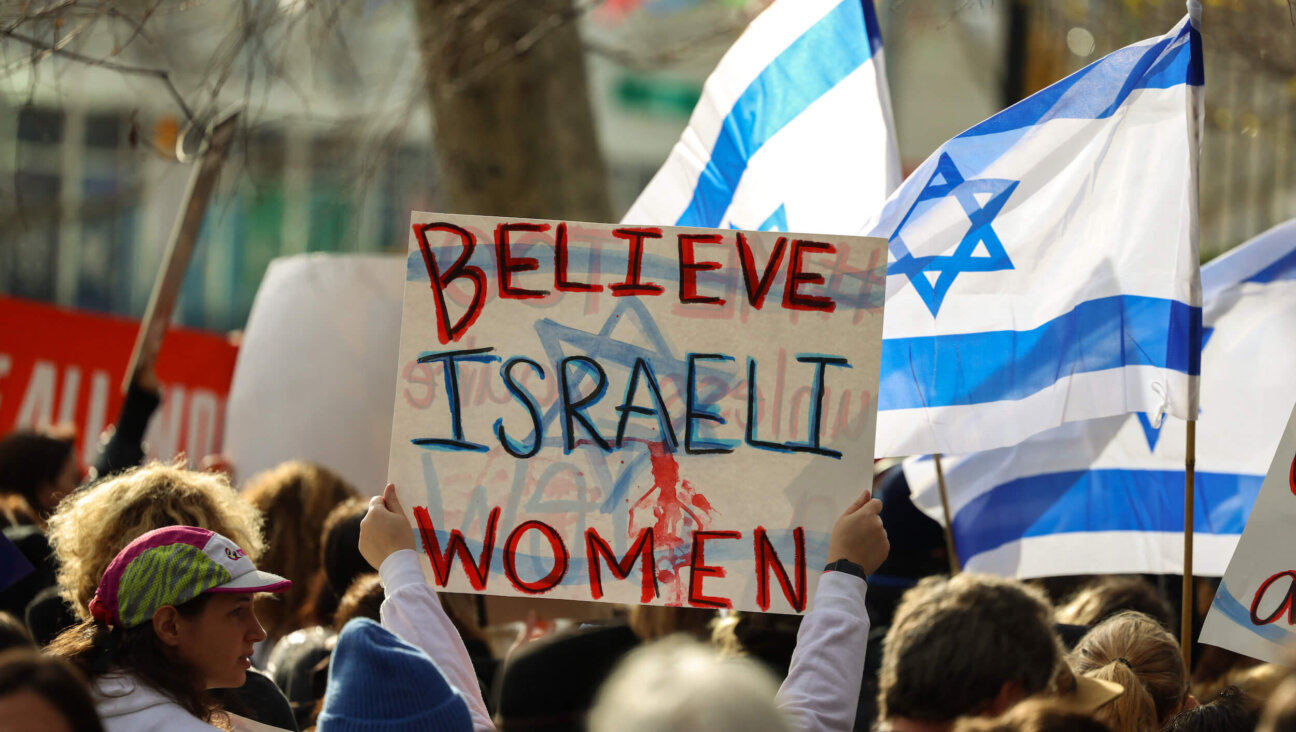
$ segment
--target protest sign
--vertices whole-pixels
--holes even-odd
[[[836,517],[870,482],[886,253],[884,239],[509,219],[414,213],[408,254],[389,472],[423,542],[425,573],[433,583],[456,591],[745,610],[802,611],[825,560],[829,531]]]
[[[392,369],[400,333],[401,303],[399,287],[406,267],[400,255],[339,255],[311,254],[276,259],[270,264],[257,292],[242,341],[230,393],[225,436],[226,453],[245,479],[290,459],[322,464],[343,476],[365,494],[381,493],[387,469],[395,378]]]
[[[1292,601],[1296,591],[1296,561],[1292,550],[1296,547],[1291,528],[1296,522],[1296,414],[1295,410],[1288,422],[1237,547],[1229,563],[1203,627],[1199,640],[1271,663],[1292,663],[1292,644],[1296,637],[1296,606]]]
[[[71,423],[76,425],[78,457],[84,465],[93,463],[102,430],[115,422],[123,399],[120,389],[139,329],[138,321],[66,309],[0,296],[0,431]],[[194,466],[205,456],[220,452],[225,403],[238,349],[218,335],[172,327],[167,333],[155,367],[163,389],[163,402],[146,435],[147,457],[165,460],[184,452]]]

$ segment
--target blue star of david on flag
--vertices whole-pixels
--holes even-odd
[[[968,272],[989,272],[1013,269],[1013,265],[991,224],[1020,182],[1004,179],[982,179],[966,180],[947,153],[942,153],[934,172],[890,238],[890,249],[897,259],[888,268],[888,275],[905,275],[934,318],[937,314],[948,291],[960,274]],[[902,235],[909,220],[924,203],[943,198],[951,195],[958,201],[970,221],[969,228],[952,255],[916,256],[911,255]]]
[[[765,231],[788,232],[788,220],[785,204],[781,204],[754,230]],[[728,228],[733,230],[748,229],[748,227],[735,224],[733,221],[727,221]]]

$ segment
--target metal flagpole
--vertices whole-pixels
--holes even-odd
[[[941,455],[938,453],[933,455],[938,481],[941,502],[944,513],[944,533],[950,567],[951,575],[956,575],[961,571],[961,567],[952,530],[952,518],[948,498],[947,488],[942,466]]]
[[[1187,427],[1185,462],[1185,513],[1183,575],[1181,622],[1181,651],[1185,668],[1191,672],[1192,650],[1192,635],[1195,599],[1193,572],[1194,498],[1195,470],[1195,420],[1188,420]]]

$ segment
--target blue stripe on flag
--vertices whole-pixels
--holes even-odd
[[[1164,38],[1151,46],[1129,47],[1112,53],[960,134],[958,139],[1005,132],[1033,126],[1054,118],[1081,119],[1101,119],[1110,117],[1136,89],[1163,89],[1183,84],[1202,85],[1203,79],[1200,33],[1189,24],[1174,38]],[[1186,35],[1188,42],[1180,42]]]
[[[876,56],[882,49],[882,36],[880,26],[872,0],[859,0],[861,4],[864,15],[864,20],[870,44],[871,55]]]
[[[878,410],[888,410],[960,405],[1020,399],[1041,391],[1069,375],[1140,365],[1159,367],[1198,376],[1200,367],[1200,343],[1202,309],[1173,300],[1125,295],[1085,301],[1069,312],[1029,331],[1012,330],[890,339],[883,339]]]
[[[1184,477],[1183,471],[1100,469],[1031,476],[1000,485],[974,499],[954,516],[954,531],[960,555],[965,561],[976,555],[1026,537],[1067,533],[1111,531],[1182,532],[1184,523],[1182,492]],[[1193,530],[1199,533],[1240,535],[1265,476],[1197,472]]]
[[[1279,281],[1296,279],[1296,248],[1244,281],[1253,283],[1266,284]]]
[[[843,0],[771,62],[746,88],[724,120],[705,169],[701,172],[689,204],[676,222],[678,226],[716,227],[720,225],[752,156],[772,137],[819,98],[871,58],[873,53],[860,0]]]

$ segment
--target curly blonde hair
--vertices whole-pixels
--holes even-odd
[[[258,563],[259,568],[293,579],[294,585],[281,596],[257,600],[257,613],[271,638],[279,637],[309,624],[324,624],[330,619],[313,617],[316,608],[308,600],[315,585],[322,581],[322,538],[325,521],[336,506],[360,495],[358,491],[340,475],[322,466],[292,460],[254,476],[245,487],[244,498],[267,517],[267,534],[266,550]]]
[[[66,498],[50,518],[48,538],[60,563],[57,578],[63,596],[82,620],[90,620],[89,603],[109,562],[131,541],[150,530],[175,525],[195,526],[217,532],[233,541],[256,562],[263,549],[261,513],[236,493],[223,475],[196,472],[154,463],[116,475]]]

